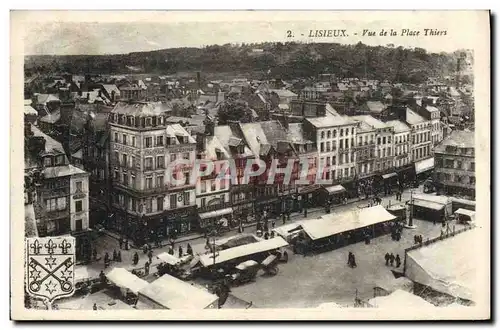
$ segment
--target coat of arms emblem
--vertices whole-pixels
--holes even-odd
[[[74,237],[33,237],[31,238],[26,238],[26,263],[25,267],[26,271],[26,276],[25,280],[26,286],[26,290],[29,295],[47,300],[51,302],[56,299],[73,295],[74,291],[75,239]]]

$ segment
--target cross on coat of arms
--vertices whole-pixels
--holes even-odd
[[[51,302],[56,299],[73,295],[74,291],[75,238],[69,236],[67,237],[38,237],[26,238],[25,242],[26,256],[26,263],[25,267],[26,271],[25,285],[27,293],[31,296],[48,300]]]

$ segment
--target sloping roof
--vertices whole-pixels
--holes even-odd
[[[472,229],[419,248],[408,252],[407,257],[406,277],[415,282],[428,286],[437,291],[451,295],[451,296],[474,301],[477,291],[478,278],[476,277],[477,271],[477,250],[473,247],[480,239],[477,229]]]
[[[286,137],[288,142],[301,144],[313,142],[305,138],[304,130],[303,128],[303,124],[301,123],[290,123],[289,125],[288,123],[288,128],[286,131]]]
[[[440,110],[436,107],[428,105],[425,108],[427,111],[432,113],[433,112],[439,112]]]
[[[377,129],[386,128],[388,127],[387,124],[375,118],[370,115],[357,115],[359,116],[354,116],[348,117],[352,120],[359,121],[361,121],[370,126]]]
[[[140,290],[139,294],[168,309],[204,309],[213,304],[212,308],[218,308],[214,303],[219,299],[216,295],[210,293],[204,289],[197,287],[167,274],[164,275]]]
[[[49,102],[60,102],[59,98],[56,96],[52,94],[36,94],[37,104],[45,104]]]
[[[217,151],[220,151],[222,154],[224,159],[229,159],[231,156],[224,146],[216,136],[208,136],[205,150],[207,158],[210,159],[217,159]]]
[[[243,134],[245,139],[253,153],[261,155],[261,147],[265,145],[269,145],[276,149],[278,148],[278,142],[288,142],[287,133],[282,125],[277,121],[273,120],[271,121],[260,122],[254,123],[245,123],[240,125]]]
[[[296,97],[297,95],[297,94],[289,90],[283,89],[269,89],[270,94],[271,93],[273,92],[277,94],[280,98],[285,97]]]
[[[314,126],[318,128],[322,128],[338,126],[349,125],[353,125],[356,123],[348,117],[336,116],[324,116],[326,117],[307,118],[306,120],[308,121]]]
[[[120,91],[116,85],[114,84],[102,84],[102,86],[111,97],[113,91],[114,91],[116,96],[120,96]]]
[[[41,122],[52,124],[56,123],[57,122],[61,119],[61,115],[60,110],[56,110],[56,111],[41,118],[38,120]]]
[[[240,144],[242,140],[239,136],[239,132],[235,129],[234,131],[230,125],[223,125],[221,126],[216,126],[214,131],[215,135],[224,146],[236,146]],[[244,149],[244,153],[241,155],[244,157],[253,156],[251,149],[245,144]],[[231,151],[228,149],[229,153]]]
[[[122,114],[132,116],[157,116],[163,114],[167,114],[171,109],[168,104],[163,104],[160,102],[140,102],[134,103],[118,102],[115,106],[111,113],[116,114]]]
[[[411,131],[410,127],[403,122],[399,120],[393,120],[386,122],[386,125],[394,128],[394,132],[396,133],[400,133],[407,132]]]
[[[140,290],[149,285],[149,283],[133,274],[124,268],[115,267],[111,271],[106,274],[107,279],[112,282],[117,286],[128,289],[134,293],[134,294],[138,294]]]
[[[83,174],[88,173],[72,165],[67,165],[63,166],[57,166],[45,168],[42,172],[44,174],[45,178],[52,178],[68,176],[79,174]]]
[[[450,135],[447,136],[439,145],[435,147],[435,152],[445,152],[447,146],[451,146],[463,148],[475,148],[475,143],[474,132],[469,131],[457,130],[453,130]]]
[[[325,215],[318,219],[305,222],[303,222],[302,227],[306,233],[311,239],[315,240],[331,236],[356,229],[396,219],[396,217],[391,214],[381,205],[337,214],[331,214]]]
[[[202,265],[206,267],[212,265],[221,263],[242,257],[249,256],[255,254],[273,250],[289,245],[282,237],[276,237],[271,239],[248,244],[242,245],[224,250],[219,251],[215,258],[215,262],[212,254],[208,254],[200,256],[200,261]]]
[[[167,125],[166,130],[167,136],[171,137],[175,137],[180,136],[188,137],[188,143],[196,143],[195,139],[179,124],[178,124]],[[182,143],[178,140],[177,141],[177,145],[178,144]]]
[[[24,114],[27,115],[38,115],[38,112],[32,107],[30,106],[32,105],[25,105],[24,108]]]
[[[388,107],[381,102],[379,101],[367,101],[366,103],[366,107],[368,108],[370,112],[377,113],[377,114],[382,112],[383,111]]]
[[[409,108],[406,108],[406,122],[411,125],[419,124],[424,122],[427,120]]]
[[[42,132],[39,128],[35,126],[31,126],[31,130],[35,137],[42,137],[46,140],[45,147],[45,152],[50,153],[48,152],[56,151],[59,153],[64,153],[64,150],[60,142],[57,141],[48,135]]]

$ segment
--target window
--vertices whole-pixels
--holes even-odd
[[[45,157],[44,160],[44,166],[51,166],[52,164],[52,158],[50,157]]]
[[[331,138],[331,132],[329,129],[327,132],[327,138]]]
[[[56,157],[56,165],[60,165],[64,164],[64,156],[62,155],[60,155]]]
[[[128,166],[127,156],[128,155],[124,154],[122,156],[122,166],[126,167],[127,166]]]
[[[159,155],[158,157],[157,155],[157,168],[164,168],[165,166],[165,162],[164,157],[163,155]]]
[[[221,181],[220,179],[220,189],[222,190],[226,189],[226,179],[222,179]]]
[[[349,130],[347,127],[345,130],[345,135],[348,136],[349,134]]]
[[[184,152],[182,157],[184,158],[182,159],[190,159],[190,153],[188,152]]]
[[[381,143],[381,139],[382,138],[378,137],[377,142],[378,145],[382,144]]]
[[[123,174],[123,184],[127,186],[128,186],[129,182],[128,181],[128,176],[127,174]]]
[[[146,126],[152,126],[152,118],[148,118],[150,117],[146,118]]]
[[[216,182],[217,181],[213,180],[211,182],[211,191],[216,191]]]
[[[127,135],[125,134],[123,134],[122,139],[122,143],[125,145],[127,145]]]
[[[157,179],[156,185],[158,186],[156,187],[163,187],[164,185],[164,176],[162,175],[157,175],[156,179]]]
[[[454,162],[453,160],[449,159],[445,159],[444,166],[446,168],[453,168]]]
[[[157,211],[162,211],[163,209],[163,197],[157,197]]]
[[[119,162],[119,154],[116,150],[114,153],[114,158],[115,164],[117,164],[118,166]]]
[[[320,152],[322,152],[323,154],[324,150],[324,142],[321,142],[320,145]]]
[[[152,189],[153,187],[153,181],[152,177],[147,177],[146,180],[146,189]]]
[[[171,194],[170,197],[170,207],[171,209],[175,209],[177,206],[177,195],[175,194]]]
[[[333,132],[333,136],[335,139],[337,132],[334,128]]]
[[[132,211],[136,211],[136,200],[131,198],[131,207]]]
[[[184,192],[183,195],[183,203],[185,206],[190,205],[190,192]]]
[[[330,150],[330,142],[328,142],[330,141],[326,142],[326,152],[330,152],[331,148]]]
[[[119,177],[119,172],[115,170],[114,173],[114,179],[118,181]]]
[[[132,141],[131,145],[135,147],[136,145],[135,136],[132,136]]]
[[[386,144],[386,137],[383,137],[382,141],[384,141],[381,143]]]
[[[148,148],[152,147],[152,137],[146,137],[145,140],[145,147]]]
[[[471,176],[470,178],[469,176],[469,184],[475,184],[475,177]]]
[[[321,131],[321,139],[324,139],[325,137],[325,132],[323,131]]]
[[[75,211],[77,212],[81,212],[83,209],[83,202],[81,201],[76,201],[75,204]]]
[[[151,157],[146,157],[144,160],[144,166],[146,170],[151,170],[153,167],[153,158]]]
[[[147,199],[146,202],[146,213],[151,213],[152,211],[152,199]]]
[[[206,191],[206,181],[201,181],[200,183],[200,187],[201,193],[205,193]]]
[[[205,198],[201,198],[201,207],[205,207],[206,205],[206,198],[204,197]]]
[[[176,154],[171,154],[171,158],[170,156],[171,160],[170,158],[171,162],[174,162],[176,159]]]
[[[76,184],[76,191],[77,193],[81,193],[83,189],[82,188],[82,181],[77,181]]]
[[[115,142],[119,142],[119,137],[118,133],[115,132],[114,135],[114,140]]]
[[[388,143],[391,143],[391,138],[389,135],[387,138]]]
[[[76,231],[82,231],[82,221],[83,220],[79,219],[75,221]]]
[[[162,146],[164,145],[163,136],[157,136],[156,139],[156,145],[158,146]]]
[[[475,171],[475,162],[471,162],[470,165],[470,169],[471,171]]]
[[[457,163],[456,169],[462,169],[462,162],[461,161],[457,161],[456,165]]]
[[[354,135],[354,128],[351,128],[351,134]]]
[[[136,179],[135,175],[131,175],[131,179],[130,186],[133,188],[135,188],[135,179]]]
[[[131,165],[130,163],[131,168],[135,168],[136,166],[135,160],[135,156],[131,156],[130,159],[130,161]]]
[[[344,176],[347,177],[349,176],[348,170],[350,169],[346,168],[344,170]]]
[[[340,136],[343,136],[343,129],[340,129]]]
[[[185,172],[184,174],[185,178],[185,184],[188,185],[190,184],[190,174],[189,172]]]

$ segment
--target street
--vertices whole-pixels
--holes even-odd
[[[263,277],[261,271],[254,282],[231,289],[234,295],[247,301],[251,301],[257,306],[265,308],[282,307],[315,307],[321,303],[333,301],[340,304],[352,306],[357,292],[359,298],[366,299],[372,297],[374,286],[394,279],[391,269],[402,271],[403,265],[398,269],[385,265],[384,256],[386,252],[397,254],[404,260],[404,249],[413,245],[413,235],[422,235],[424,239],[436,237],[440,234],[440,225],[427,221],[415,219],[416,229],[405,229],[399,242],[393,241],[389,235],[374,238],[369,246],[362,242],[332,251],[306,257],[289,252],[289,263],[279,265],[279,274],[273,277]],[[107,251],[112,258],[113,250],[119,250],[119,242],[114,238],[103,234],[96,242],[96,246],[100,260],[89,265],[78,267],[85,267],[90,276],[97,276],[101,270],[107,271],[115,267],[123,267],[129,270],[143,267],[148,258],[140,249],[121,250],[122,262],[111,262],[111,266],[105,270],[102,258]],[[206,238],[197,238],[192,240],[175,243],[175,255],[178,256],[178,247],[181,246],[186,254],[187,244],[191,245],[195,254],[205,254]],[[288,223],[313,219],[325,213],[322,207],[308,211],[308,217],[304,218],[303,213],[293,213]],[[332,208],[331,214],[339,213],[367,206],[368,200],[360,200]],[[153,249],[153,260],[150,272],[156,272],[155,266],[160,262],[155,256],[169,250],[169,246]],[[355,254],[358,268],[347,267],[347,256],[349,251]],[[397,203],[394,195],[382,198],[382,206]],[[132,258],[135,251],[139,253],[139,262],[137,266],[132,265]],[[231,231],[215,238],[219,239],[236,235],[237,231]],[[402,197],[403,202],[410,199],[410,191],[406,190]],[[245,228],[245,233],[255,233],[255,226]],[[276,221],[276,228],[282,224],[281,219]]]

